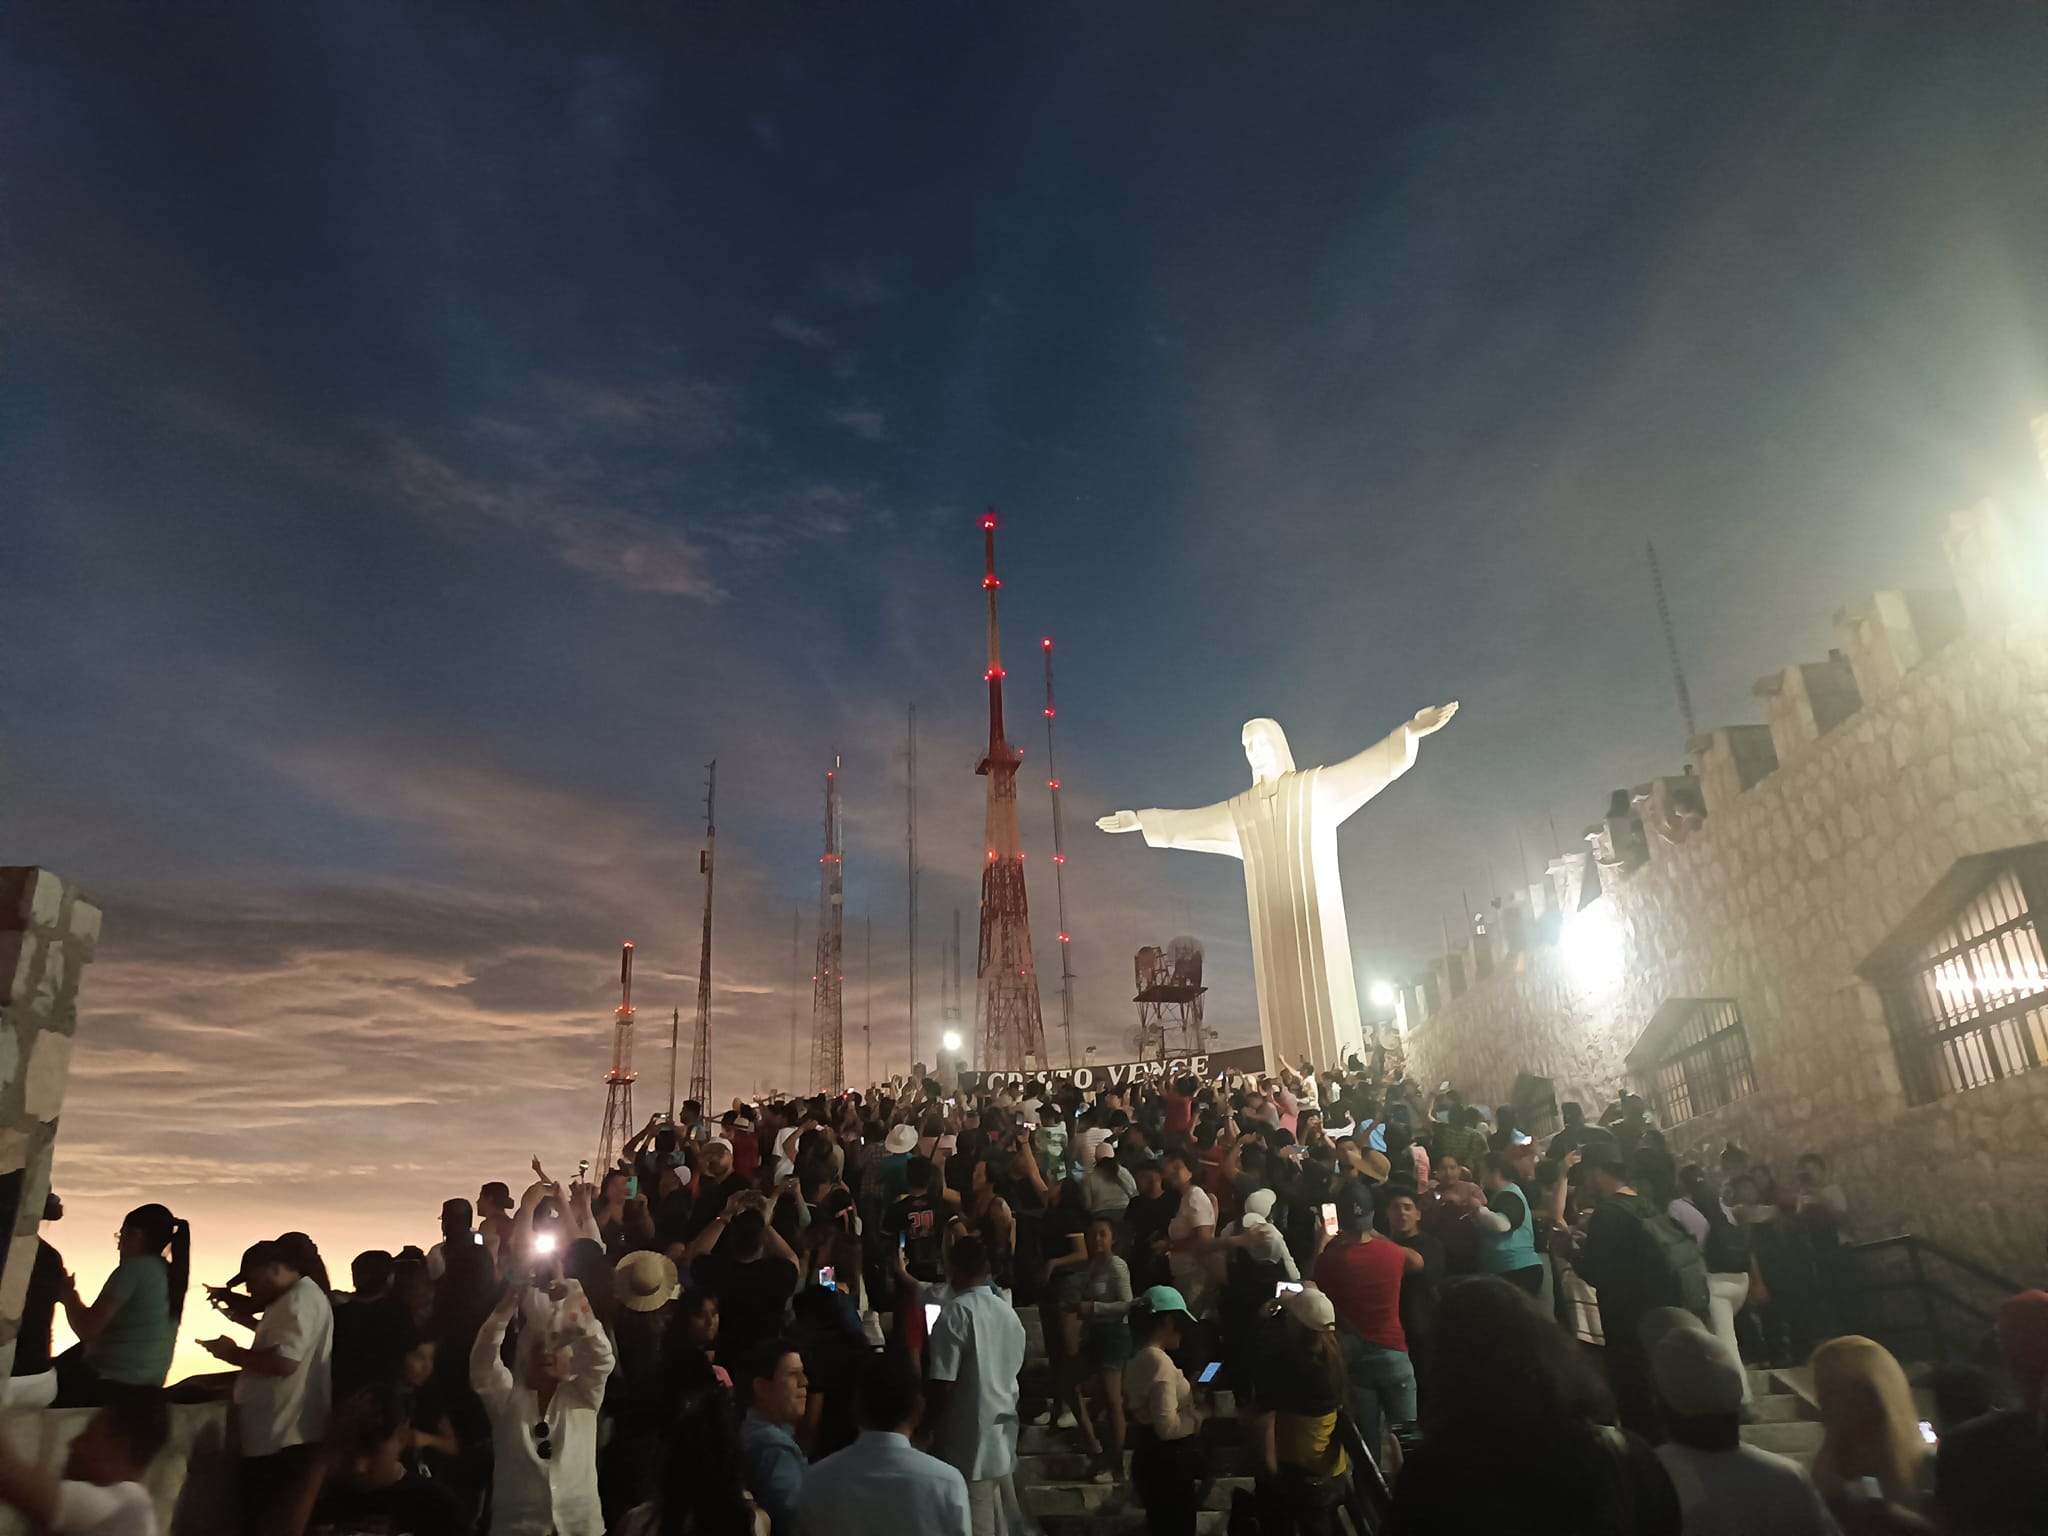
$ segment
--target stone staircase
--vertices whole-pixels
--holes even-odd
[[[1027,1426],[1021,1430],[1016,1483],[1024,1510],[1038,1522],[1045,1536],[1127,1536],[1142,1529],[1143,1515],[1131,1492],[1127,1476],[1112,1484],[1092,1481],[1094,1467],[1079,1430]],[[1198,1520],[1198,1536],[1223,1536],[1234,1491],[1254,1486],[1231,1394],[1217,1393],[1215,1414],[1203,1428],[1216,1478]],[[1028,1362],[1021,1379],[1026,1419],[1038,1413],[1050,1398],[1050,1383],[1041,1319],[1035,1306],[1017,1309],[1027,1331]]]
[[[1749,1373],[1753,1397],[1748,1419],[1740,1433],[1745,1444],[1786,1457],[1804,1468],[1810,1467],[1822,1441],[1822,1426],[1818,1423],[1808,1396],[1803,1395],[1795,1372],[1751,1368]]]
[[[1027,1425],[1021,1432],[1016,1482],[1022,1504],[1047,1536],[1125,1536],[1142,1529],[1142,1514],[1131,1494],[1127,1477],[1111,1485],[1092,1481],[1093,1466],[1079,1431]],[[1809,1468],[1821,1444],[1822,1430],[1813,1407],[1811,1385],[1804,1370],[1750,1370],[1753,1403],[1741,1436],[1745,1442]],[[1203,1428],[1216,1478],[1198,1522],[1198,1536],[1223,1536],[1234,1491],[1254,1486],[1232,1395],[1221,1391],[1215,1397],[1216,1413]],[[1035,1416],[1050,1399],[1050,1382],[1041,1319],[1035,1306],[1017,1309],[1027,1332],[1027,1365],[1022,1378],[1025,1417]]]

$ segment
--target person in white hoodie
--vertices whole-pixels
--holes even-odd
[[[599,1411],[616,1356],[580,1285],[543,1269],[532,1284],[510,1285],[477,1337],[471,1357],[471,1383],[490,1418],[493,1444],[493,1536],[603,1536],[605,1524],[600,1502],[596,1467]],[[520,1321],[516,1378],[500,1359],[504,1337],[516,1314]]]

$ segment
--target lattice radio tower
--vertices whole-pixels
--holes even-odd
[[[1000,649],[994,537],[997,521],[992,509],[980,519],[985,549],[984,587],[988,605],[988,691],[990,723],[987,751],[976,772],[986,777],[985,856],[981,893],[977,1010],[981,1071],[1022,1071],[1028,1057],[1037,1066],[1045,1062],[1043,1023],[1029,928],[1026,890],[1016,808],[1016,774],[1023,755],[1007,742],[1002,707],[1003,670]]]
[[[1057,935],[1061,965],[1061,1004],[1064,1040],[1069,1070],[1079,1066],[1074,1037],[1072,974],[1070,952],[1070,936],[1064,892],[1064,852],[1061,789],[1055,758],[1055,708],[1052,653],[1053,641],[1048,637],[1041,642],[1044,661],[1046,701],[1044,709],[1048,746],[1048,783],[1052,806],[1056,911],[1059,927]]]
[[[834,1094],[844,1090],[843,1029],[843,851],[837,777],[841,759],[835,751],[833,768],[826,773],[825,833],[824,850],[820,860],[820,916],[813,984],[813,1033],[811,1067],[811,1092]]]
[[[596,1168],[601,1172],[613,1166],[615,1156],[635,1134],[637,1129],[633,1122],[632,1087],[637,1075],[632,1068],[632,1033],[635,1013],[631,998],[631,986],[634,945],[629,939],[622,946],[621,971],[622,1002],[616,1011],[612,1066],[606,1075],[607,1099]]]
[[[710,1011],[712,948],[712,906],[715,871],[715,795],[716,763],[715,759],[707,766],[706,821],[706,844],[700,855],[700,870],[704,878],[704,905],[700,951],[700,966],[697,990],[692,1070],[688,1095],[707,1116],[712,1112],[711,1080],[712,1066]]]

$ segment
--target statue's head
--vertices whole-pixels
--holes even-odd
[[[1260,718],[1247,722],[1243,729],[1242,740],[1255,785],[1276,780],[1286,773],[1294,771],[1295,765],[1283,730],[1274,719]]]

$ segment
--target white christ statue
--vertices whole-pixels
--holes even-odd
[[[1364,1047],[1337,860],[1336,828],[1414,765],[1420,739],[1441,729],[1459,710],[1453,702],[1425,709],[1379,743],[1340,763],[1298,771],[1280,725],[1270,718],[1254,719],[1244,726],[1241,739],[1254,779],[1249,790],[1217,804],[1190,810],[1124,810],[1098,820],[1098,828],[1111,833],[1142,831],[1149,846],[1229,855],[1244,862],[1262,1040],[1269,1069],[1306,1060],[1330,1068]]]

